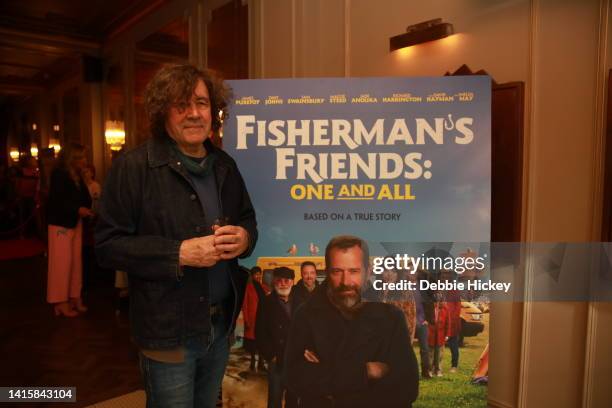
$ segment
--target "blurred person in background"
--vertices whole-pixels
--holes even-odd
[[[16,168],[3,165],[0,165],[0,232],[6,232],[12,230],[18,223],[15,185],[15,181],[17,173]]]
[[[97,182],[95,178],[96,173],[94,165],[87,165],[83,170],[83,179],[88,189],[92,202],[92,211],[96,212],[102,189],[100,183]]]
[[[95,245],[94,236],[94,231],[96,219],[98,204],[101,194],[101,186],[95,179],[95,167],[92,165],[88,165],[83,168],[82,173],[83,180],[88,190],[91,201],[91,208],[94,216],[83,220],[83,292],[87,292],[92,276],[96,270],[96,265],[94,245]]]
[[[31,236],[33,232],[37,230],[41,220],[38,215],[40,176],[37,159],[31,156],[26,156],[21,160],[20,173],[16,180],[16,191],[19,204],[20,233],[22,237],[27,236]]]
[[[39,154],[38,161],[40,177],[39,188],[39,214],[41,221],[41,229],[42,231],[41,236],[46,242],[47,238],[47,225],[48,223],[46,219],[48,197],[50,189],[51,175],[56,163],[55,153],[53,148],[44,148],[39,150]]]
[[[76,317],[78,313],[88,311],[82,301],[81,295],[82,283],[82,219],[93,216],[89,192],[81,174],[82,170],[86,165],[85,148],[78,144],[71,144],[61,151],[57,164],[51,175],[51,179],[47,210],[48,230],[48,274],[47,301],[54,305],[54,311],[56,316]]]

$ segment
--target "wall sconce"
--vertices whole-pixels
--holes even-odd
[[[431,20],[406,27],[407,32],[390,38],[389,43],[390,52],[394,51],[401,48],[409,47],[413,45],[419,44],[444,38],[454,34],[454,29],[452,24],[448,23],[443,23],[441,18]]]
[[[61,149],[61,147],[58,140],[50,137],[48,147],[54,150],[54,154],[56,158]]]
[[[36,123],[32,123],[32,130],[35,131],[37,130],[37,125]]]
[[[59,124],[54,124],[53,127],[53,131],[58,132],[59,132],[60,128]]]
[[[10,150],[9,155],[13,162],[17,162],[19,160],[20,154],[19,150],[15,147],[11,147]]]
[[[37,143],[32,143],[30,149],[30,153],[32,157],[37,158],[38,158],[38,152],[39,154],[38,148],[36,144]]]
[[[106,121],[105,130],[105,139],[111,150],[116,151],[120,151],[125,143],[125,134],[124,125],[122,121]]]

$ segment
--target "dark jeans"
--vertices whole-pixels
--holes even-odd
[[[459,337],[457,334],[456,336],[452,336],[448,338],[447,343],[448,347],[450,348],[451,354],[451,366],[456,368],[458,367],[459,355]]]
[[[268,408],[283,408],[283,395],[285,400],[285,408],[293,408],[297,407],[297,398],[285,388],[282,378],[282,369],[276,363],[268,362]]]
[[[419,344],[421,365],[421,371],[422,375],[427,374],[430,370],[429,358],[428,337],[428,329],[426,325],[421,325],[417,324],[416,327],[415,334],[417,338]]]
[[[181,363],[166,363],[153,360],[140,353],[140,368],[143,376],[147,398],[147,408],[164,408],[168,407],[177,408],[215,408],[229,355],[229,340],[227,335],[228,323],[222,315],[212,319],[210,343],[190,341],[185,345],[185,361]]]

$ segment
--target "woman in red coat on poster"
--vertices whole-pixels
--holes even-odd
[[[459,292],[455,290],[446,292],[446,306],[449,312],[450,328],[450,332],[447,343],[451,353],[451,367],[450,372],[453,373],[457,371],[459,360],[459,341],[461,330],[461,301]]]
[[[449,310],[446,305],[446,302],[440,301],[434,303],[434,314],[435,318],[433,323],[428,326],[428,338],[430,358],[430,366],[433,370],[432,375],[440,377],[442,376],[441,364],[443,348],[447,339],[450,334],[450,317]]]
[[[266,296],[271,290],[263,283],[263,274],[261,268],[256,266],[251,269],[251,279],[247,285],[242,309],[244,325],[244,347],[246,351],[250,353],[251,358],[250,363],[250,370],[255,371],[255,353],[259,354],[256,346],[255,325],[259,300]],[[258,355],[258,361],[257,368],[261,371],[265,371],[265,366],[261,355]]]

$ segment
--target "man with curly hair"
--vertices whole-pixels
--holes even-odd
[[[130,320],[132,336],[140,351],[140,367],[144,380],[148,407],[214,407],[229,355],[229,339],[242,303],[248,274],[238,266],[237,258],[250,256],[257,239],[255,213],[243,180],[233,159],[210,141],[211,134],[217,130],[230,94],[229,89],[209,73],[190,65],[175,65],[162,68],[149,83],[145,95],[145,107],[149,118],[152,137],[142,145],[119,156],[113,164],[102,195],[96,234],[96,250],[101,266],[128,272],[130,287]]]

